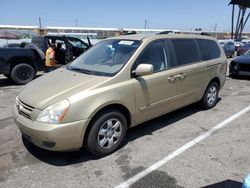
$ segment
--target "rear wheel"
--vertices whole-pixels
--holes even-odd
[[[107,110],[99,115],[93,123],[88,135],[86,142],[87,147],[88,151],[94,155],[103,156],[109,155],[110,154],[117,150],[120,146],[126,134],[127,128],[127,120],[126,118],[120,111],[116,110]]]
[[[35,75],[35,69],[30,65],[25,63],[21,63],[16,65],[15,65],[11,71],[11,78],[15,83],[20,84],[25,84],[29,82],[34,79]]]
[[[211,82],[207,88],[201,101],[200,101],[202,108],[206,110],[214,107],[216,104],[218,100],[219,85],[215,82]]]

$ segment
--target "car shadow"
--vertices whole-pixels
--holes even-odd
[[[23,136],[22,135],[22,140],[24,145],[29,152],[31,154],[36,158],[48,164],[55,166],[64,166],[76,164],[84,162],[91,160],[96,160],[100,158],[92,155],[86,151],[85,150],[81,150],[68,152],[58,152],[46,150],[38,147],[33,144]]]
[[[243,183],[232,180],[228,180],[230,179],[223,181],[221,182],[206,186],[202,187],[203,188],[241,188],[242,186],[242,184]]]
[[[230,76],[229,77],[236,80],[244,80],[249,81],[250,80],[250,76],[236,75],[238,76],[232,76],[234,77]]]
[[[17,86],[17,84],[16,84],[10,79],[6,77],[1,77],[0,80],[0,87],[13,86]]]
[[[193,104],[188,106],[187,106],[154,119],[141,124],[128,130],[126,137],[121,148],[130,142],[135,140],[146,135],[151,135],[155,132],[167,126],[171,126],[174,123],[186,118],[187,117],[196,113],[202,111],[202,110],[198,104]],[[42,149],[34,145],[29,141],[26,138],[22,137],[24,145],[29,152],[31,154],[39,160],[54,166],[65,166],[85,162],[91,160],[97,160],[102,157],[97,157],[92,155],[85,150],[74,151],[70,152],[55,152]]]
[[[198,104],[194,104],[187,106],[177,110],[164,115],[148,121],[130,129],[128,131],[127,135],[125,139],[124,144],[125,145],[130,142],[135,140],[138,138],[148,135],[152,135],[154,132],[159,130],[165,127],[170,126],[175,123],[186,118],[187,117],[196,113],[202,110]]]

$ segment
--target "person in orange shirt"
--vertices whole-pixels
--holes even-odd
[[[46,72],[50,72],[56,69],[56,64],[55,55],[55,51],[56,47],[54,43],[51,43],[49,48],[46,51],[46,61],[45,59]]]

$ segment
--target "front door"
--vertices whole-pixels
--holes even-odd
[[[139,123],[153,118],[175,109],[176,84],[176,80],[171,76],[175,75],[176,69],[170,69],[171,67],[170,59],[168,55],[164,40],[159,40],[161,41],[156,41],[148,45],[142,53],[136,63],[137,67],[140,64],[149,64],[153,65],[154,69],[154,73],[150,75],[138,77],[134,78],[135,84],[134,84],[136,100],[136,119],[137,123]]]

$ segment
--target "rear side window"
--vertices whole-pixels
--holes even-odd
[[[201,60],[208,60],[215,59],[219,57],[220,57],[221,51],[220,53],[220,49],[215,41],[211,40],[203,39],[196,39],[197,42],[201,52]]]
[[[177,60],[177,64],[179,65],[183,65],[192,63],[200,61],[198,51],[195,43],[193,39],[173,39],[172,41],[176,56]]]

